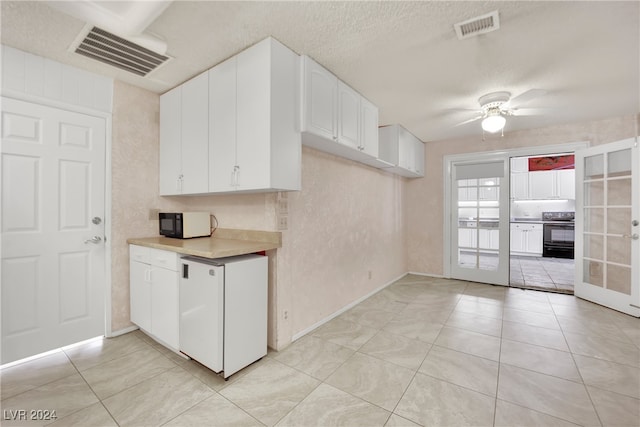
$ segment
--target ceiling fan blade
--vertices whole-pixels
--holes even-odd
[[[483,115],[481,115],[476,117],[462,122],[455,125],[453,126],[456,127],[461,126],[481,119],[485,116]]]
[[[506,102],[505,104],[501,105],[501,109],[515,109],[522,105],[527,103],[534,99],[545,95],[548,91],[541,89],[531,89]]]
[[[545,115],[549,114],[551,110],[547,108],[518,108],[520,109],[515,109],[511,110],[511,114],[514,116],[536,116]]]

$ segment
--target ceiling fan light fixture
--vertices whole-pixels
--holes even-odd
[[[481,125],[483,130],[490,133],[495,133],[503,129],[506,123],[506,118],[499,112],[490,112],[489,115],[482,120]]]

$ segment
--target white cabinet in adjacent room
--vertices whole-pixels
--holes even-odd
[[[511,223],[510,244],[510,250],[512,254],[522,255],[541,256],[542,254],[543,242],[543,224]]]
[[[544,200],[563,199],[570,200],[575,199],[575,169],[567,169],[565,170],[536,171],[525,173],[511,173],[511,198],[515,200]]]
[[[556,188],[556,171],[535,171],[529,173],[529,199],[550,199],[555,198]]]
[[[556,171],[557,189],[557,198],[570,200],[575,199],[575,169],[568,169],[564,170],[560,170]]]
[[[208,77],[206,72],[160,96],[160,172],[159,176],[160,188],[160,195],[199,194],[208,192],[208,161],[207,157],[208,143]]]
[[[210,125],[208,159],[210,168],[208,187],[210,193],[239,191],[251,192],[299,190],[301,177],[301,158],[300,135],[296,125],[297,109],[297,92],[298,58],[296,54],[273,38],[267,38],[214,68],[209,71],[209,121]]]
[[[130,299],[131,321],[162,343],[175,350],[179,348],[179,320],[178,287],[179,282],[178,263],[178,253],[134,245],[130,245]]]

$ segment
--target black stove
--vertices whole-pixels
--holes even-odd
[[[559,212],[543,212],[542,217],[543,221],[560,221],[573,222],[575,219],[575,212],[571,211],[561,211]]]
[[[566,212],[542,212],[543,226],[543,257],[567,258],[574,259],[574,254],[575,226],[574,228],[575,212]]]

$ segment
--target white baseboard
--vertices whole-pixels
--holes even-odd
[[[437,278],[446,278],[445,276],[436,274],[426,273],[422,273],[410,271],[410,272],[406,273],[409,274],[421,276]]]
[[[347,305],[316,323],[292,336],[292,342],[294,342],[326,323],[343,313],[365,300],[376,293],[382,290],[406,275],[408,273],[404,273],[399,276],[395,278],[383,285],[365,295],[358,299]]]
[[[115,331],[111,331],[111,333],[106,336],[110,338],[119,336],[133,331],[139,329],[139,327],[135,325],[129,327]]]

